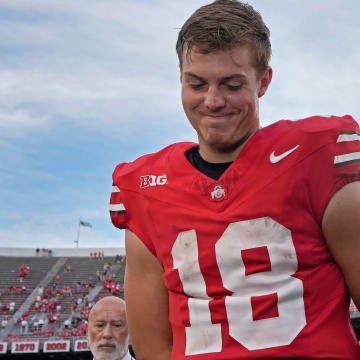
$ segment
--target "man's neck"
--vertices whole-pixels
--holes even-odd
[[[202,159],[210,163],[226,163],[233,162],[238,156],[246,144],[251,138],[259,129],[256,129],[249,133],[227,148],[223,149],[219,149],[214,146],[210,146],[204,142],[199,138],[199,149]]]

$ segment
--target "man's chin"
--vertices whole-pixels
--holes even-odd
[[[101,348],[94,351],[93,352],[94,358],[97,360],[107,360],[117,359],[117,355],[116,350],[115,348]]]

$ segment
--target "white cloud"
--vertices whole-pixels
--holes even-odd
[[[24,110],[6,111],[0,109],[0,128],[15,128],[20,127],[24,128],[29,127],[36,127],[47,123],[47,119],[43,117],[44,118],[38,117],[33,117],[28,113]]]

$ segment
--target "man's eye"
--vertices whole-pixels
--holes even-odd
[[[96,324],[95,327],[98,328],[102,328],[103,326],[103,324]]]
[[[241,89],[242,85],[243,84],[227,84],[227,88],[231,91],[236,91]]]
[[[190,83],[190,87],[193,89],[197,90],[202,88],[204,85],[203,83]]]

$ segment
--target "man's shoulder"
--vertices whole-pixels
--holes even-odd
[[[197,145],[195,143],[187,142],[180,142],[178,143],[172,144],[156,152],[144,155],[131,162],[126,162],[118,164],[115,169],[113,175],[113,182],[116,183],[119,179],[123,179],[145,175],[162,175],[160,173],[169,168],[170,165],[175,163],[183,158],[186,151],[190,148]]]
[[[277,132],[296,131],[307,133],[309,134],[314,133],[328,133],[340,131],[350,131],[354,129],[359,127],[359,125],[354,119],[351,115],[338,116],[332,115],[330,116],[313,116],[300,119],[296,120],[281,120],[269,126],[269,131]]]
[[[345,115],[343,116],[313,116],[296,120],[281,120],[263,129],[263,138],[268,139],[270,144],[277,143],[296,143],[305,146],[307,145],[310,149],[314,150],[328,144],[337,142],[340,135],[342,134],[359,132],[359,124],[349,115]]]

